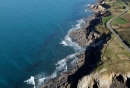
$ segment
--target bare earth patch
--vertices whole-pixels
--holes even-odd
[[[130,22],[130,14],[128,13],[125,14],[120,17],[122,18],[128,22]]]
[[[128,24],[121,24],[120,27],[125,28],[126,28],[130,27],[130,23],[126,23]]]
[[[118,54],[120,55],[116,55],[122,60],[128,60],[130,58],[122,54]]]

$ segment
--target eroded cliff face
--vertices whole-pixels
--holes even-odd
[[[74,42],[75,42],[80,46],[86,47],[87,46],[97,46],[98,45],[97,41],[94,40],[98,40],[98,42],[102,40],[99,38],[101,36],[93,30],[95,30],[94,27],[95,25],[100,23],[100,16],[96,15],[93,16],[92,15],[89,22],[87,19],[84,19],[84,20],[81,25],[81,28],[80,28],[76,30],[73,30],[72,33],[71,31],[69,35]],[[98,14],[100,14],[99,12]]]
[[[98,73],[93,73],[84,77],[80,80],[79,80],[77,88],[129,88],[130,86],[130,73],[122,74],[124,73],[120,74],[122,73],[115,73],[107,74],[109,73],[100,74],[100,72]],[[102,72],[104,70],[103,68]]]
[[[79,29],[74,31],[70,33],[70,36],[73,40],[74,41],[80,45],[81,46],[85,46],[83,47],[87,46],[91,46],[89,45],[93,46],[97,46],[95,45],[96,43],[94,41],[101,36],[99,35],[98,34],[94,32],[90,32],[84,28],[85,29]]]

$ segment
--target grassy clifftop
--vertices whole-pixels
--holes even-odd
[[[104,44],[104,48],[100,51],[102,52],[101,57],[101,61],[98,63],[103,63],[95,69],[96,72],[100,72],[103,68],[104,69],[106,70],[100,73],[102,74],[106,73],[110,73],[110,74],[114,72],[115,73],[125,73],[130,72],[130,53],[125,50],[121,44],[112,33],[111,35],[111,39],[106,43],[108,44]],[[130,17],[130,12],[127,12],[127,13],[113,21],[111,25],[112,25],[115,30],[124,40],[125,41],[130,44],[130,26],[129,28],[130,24],[129,25],[130,21],[129,15]],[[114,1],[112,0],[111,2],[105,3],[111,7],[108,9],[111,13],[112,15],[105,17],[102,18],[102,24],[98,25],[97,27],[96,25],[96,30],[101,33],[110,33],[106,27],[106,22],[110,19],[124,10],[124,9],[121,8],[116,11],[118,12],[114,12],[115,10],[121,6],[123,6],[122,2],[118,1]],[[116,3],[115,5],[113,4]]]
[[[96,71],[99,71],[105,68],[107,70],[103,72],[106,73],[114,73],[112,72],[117,73],[125,73],[130,72],[130,67],[129,69],[130,65],[130,53],[126,51],[117,39],[112,35],[112,39],[108,41],[108,42],[101,51],[102,52],[102,56],[101,60],[103,64],[101,65],[97,68],[96,67]]]

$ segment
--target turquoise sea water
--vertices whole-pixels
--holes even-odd
[[[92,0],[38,0],[0,0],[0,88],[34,88],[33,83],[26,82],[31,80],[30,77],[34,78],[35,84],[36,87],[40,87],[36,85],[38,85],[44,81],[44,79],[50,79],[54,77],[59,73],[56,72],[63,70],[67,70],[67,66],[65,65],[66,63],[64,58],[71,58],[71,57],[75,58],[74,55],[75,51],[73,47],[68,46],[64,46],[61,42],[63,43],[63,41],[68,32],[72,27],[72,25],[78,24],[76,20],[78,20],[84,17],[88,17],[91,13],[92,12],[85,12],[86,7],[88,9],[87,4],[91,4],[95,2]]]

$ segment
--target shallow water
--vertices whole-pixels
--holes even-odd
[[[67,70],[66,63],[64,58],[72,58],[75,53],[78,46],[74,48],[75,43],[72,44],[72,42],[68,42],[67,44],[63,41],[68,32],[72,27],[72,25],[78,24],[76,20],[78,20],[84,17],[88,17],[91,13],[92,12],[85,12],[85,9],[88,8],[87,4],[90,4],[95,2],[92,0],[59,0],[55,1],[51,0],[10,0],[12,1],[6,0],[0,0],[0,70],[0,88],[34,88],[34,86],[32,85],[26,84],[29,82],[24,82],[32,76],[37,81],[36,85],[40,84],[37,82],[42,82],[45,77],[49,79],[51,79],[50,74],[52,77],[51,73],[55,77],[57,73],[55,71],[63,70]],[[78,48],[77,51],[79,50]],[[39,78],[44,78],[42,79]]]

